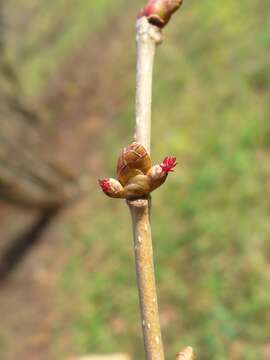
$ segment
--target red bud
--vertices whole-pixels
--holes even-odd
[[[183,1],[184,0],[148,0],[148,3],[144,9],[140,12],[138,17],[146,17],[150,23],[161,28],[165,26],[167,24],[171,17],[174,12],[182,5]]]

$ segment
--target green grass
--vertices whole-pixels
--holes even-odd
[[[164,43],[158,52],[154,83],[153,138],[153,158],[158,161],[166,154],[176,154],[179,162],[178,168],[163,187],[153,195],[153,234],[161,316],[167,357],[173,359],[175,353],[188,344],[195,346],[199,359],[232,360],[253,360],[264,359],[263,349],[269,344],[270,304],[269,290],[270,231],[269,212],[269,152],[270,148],[269,103],[270,92],[269,61],[270,42],[269,1],[265,0],[255,3],[249,0],[219,2],[205,1],[188,1],[166,30]],[[137,359],[143,358],[129,216],[125,203],[106,198],[99,192],[91,195],[89,208],[80,220],[76,219],[67,231],[67,240],[72,256],[63,276],[64,297],[73,307],[74,314],[71,325],[75,348],[80,353],[127,351]],[[120,144],[131,137],[134,77],[130,75],[134,71],[133,54],[129,52],[131,40],[120,47],[113,74],[126,74],[124,91],[128,98],[128,105],[121,110],[121,117],[114,120],[115,128],[104,139],[103,155],[107,162],[107,172],[113,171]],[[25,66],[24,77],[33,70],[31,83],[35,86],[40,80],[35,80],[40,68],[53,66],[54,59],[62,56],[79,37],[83,28],[89,25],[87,21],[93,2],[81,1],[75,13],[70,30],[46,55],[44,59],[38,58]],[[102,8],[110,1],[96,2]],[[104,19],[101,11],[97,19]]]
[[[82,0],[75,1],[69,0],[57,0],[53,1],[49,0],[38,5],[32,0],[12,0],[5,5],[12,25],[18,26],[11,30],[9,49],[10,57],[17,67],[22,93],[27,96],[34,95],[46,86],[49,77],[58,70],[59,63],[64,64],[69,61],[73,51],[82,48],[89,40],[89,36],[99,29],[104,26],[107,20],[123,0],[113,0],[115,1],[101,0],[96,1]],[[20,13],[25,14],[20,16],[29,17],[29,22],[24,26],[14,20],[12,16]]]

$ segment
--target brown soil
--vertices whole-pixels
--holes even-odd
[[[130,40],[134,25],[128,20],[119,26],[112,22],[96,39],[91,38],[83,48],[70,58],[68,62],[51,81],[46,92],[39,101],[39,105],[46,109],[53,109],[50,115],[55,119],[49,143],[59,159],[68,165],[72,164],[78,173],[83,168],[95,178],[102,163],[99,153],[102,140],[102,132],[111,127],[124,100],[123,89],[125,79],[118,78],[118,74],[112,73],[123,54],[124,48],[130,48]],[[68,322],[68,314],[59,314],[58,297],[58,282],[69,254],[61,230],[68,221],[79,215],[77,207],[63,212],[54,218],[50,224],[45,226],[45,231],[38,236],[38,240],[24,252],[24,256],[16,265],[0,285],[0,314],[1,318],[0,341],[0,358],[4,360],[51,360],[64,358],[72,348],[69,337],[68,326],[63,344],[67,346],[65,350],[66,354],[59,355],[51,351],[53,334],[56,322]],[[17,237],[30,228],[40,215],[35,213],[25,211],[2,204],[0,208],[0,222],[1,230],[0,257]]]

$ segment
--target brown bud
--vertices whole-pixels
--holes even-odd
[[[165,26],[167,24],[171,17],[174,12],[182,5],[183,1],[184,0],[149,0],[148,3],[144,9],[139,13],[139,17],[143,17],[144,16],[148,19],[149,23],[150,23],[161,28]]]
[[[99,180],[98,182],[103,192],[110,197],[115,198],[138,199],[147,196],[151,192],[162,185],[165,181],[169,173],[174,171],[175,166],[177,165],[176,158],[168,155],[160,164],[152,166],[150,157],[145,148],[139,143],[134,142],[126,148],[125,147],[119,157],[117,167],[117,179],[109,178]]]

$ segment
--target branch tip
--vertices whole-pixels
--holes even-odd
[[[148,0],[148,3],[139,13],[137,18],[146,17],[149,23],[156,26],[160,28],[163,28],[169,21],[173,13],[177,11],[183,3],[183,0]]]

